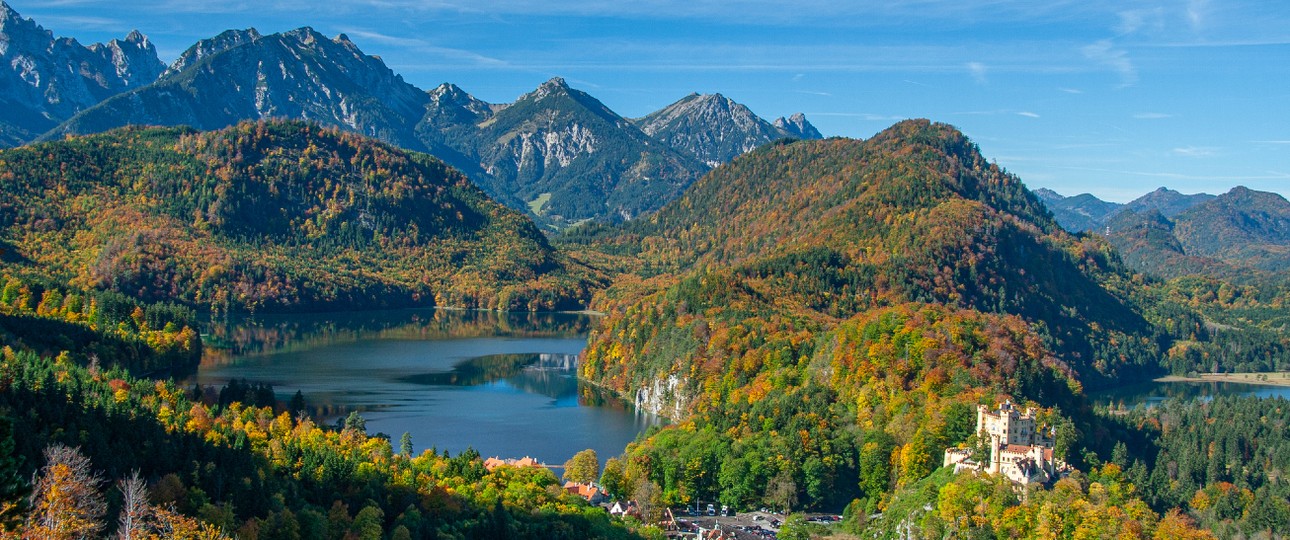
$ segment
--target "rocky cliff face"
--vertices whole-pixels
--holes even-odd
[[[633,397],[633,405],[636,410],[650,413],[672,419],[682,419],[687,417],[692,400],[685,392],[681,379],[677,375],[673,374],[661,379],[657,379],[648,385],[637,388]]]
[[[87,47],[70,38],[58,38],[31,19],[25,19],[4,2],[0,2],[0,101],[5,113],[0,119],[0,146],[11,146],[25,142],[81,111],[123,91],[148,84],[157,78],[164,68],[148,38],[134,30],[123,40],[113,40],[106,44],[94,44]]]
[[[661,110],[636,120],[636,124],[647,134],[700,161],[709,167],[715,167],[757,147],[782,137],[809,138],[820,138],[819,133],[800,114],[794,115],[792,121],[779,118],[774,125],[757,116],[747,107],[719,94],[700,95],[696,93],[688,96]]]

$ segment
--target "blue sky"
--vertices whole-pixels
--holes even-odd
[[[489,102],[508,102],[553,76],[560,76],[626,117],[642,116],[693,92],[725,94],[768,119],[802,111],[826,135],[868,137],[902,118],[920,117],[955,124],[977,142],[987,156],[1021,177],[1032,188],[1047,187],[1069,196],[1087,191],[1108,200],[1126,201],[1162,185],[1184,192],[1220,193],[1238,185],[1290,195],[1290,2],[1197,0],[1160,1],[1096,0],[1025,2],[1002,0],[777,1],[655,0],[620,2],[568,0],[9,0],[11,7],[56,33],[87,43],[121,37],[135,27],[150,37],[167,63],[195,41],[230,28],[254,27],[267,34],[308,25],[330,36],[343,32],[368,54],[378,55],[411,83],[426,89],[448,81]]]

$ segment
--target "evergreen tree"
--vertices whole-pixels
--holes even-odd
[[[400,454],[406,458],[411,457],[413,452],[413,447],[410,432],[404,432],[400,439]]]
[[[0,531],[9,531],[16,527],[26,507],[26,497],[30,489],[20,476],[20,468],[23,462],[22,456],[15,453],[15,441],[13,435],[13,421],[6,415],[0,415]]]

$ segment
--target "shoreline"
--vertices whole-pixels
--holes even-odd
[[[1290,387],[1290,372],[1260,372],[1256,373],[1203,373],[1193,376],[1171,375],[1154,379],[1154,382],[1221,382],[1267,386]]]

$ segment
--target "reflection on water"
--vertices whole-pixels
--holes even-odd
[[[1202,382],[1179,381],[1175,382],[1150,382],[1125,386],[1113,389],[1090,393],[1089,400],[1096,406],[1114,410],[1127,410],[1142,406],[1151,407],[1171,399],[1188,401],[1193,400],[1207,400],[1219,396],[1238,396],[1249,395],[1261,397],[1271,397],[1278,396],[1290,399],[1290,387],[1267,386],[1221,382]]]
[[[550,463],[560,464],[581,449],[593,448],[603,457],[619,454],[638,434],[662,421],[655,416],[636,413],[630,404],[576,378],[577,359],[595,319],[582,314],[505,314],[455,311],[407,310],[390,312],[264,317],[222,322],[212,327],[208,342],[224,346],[206,356],[194,383],[219,386],[234,378],[273,384],[280,400],[300,391],[311,405],[330,411],[361,410],[370,431],[388,434],[394,439],[409,431],[417,451],[429,448],[459,452],[470,446],[485,455],[508,457],[532,456]]]
[[[589,333],[592,316],[566,313],[504,313],[470,310],[424,309],[405,309],[380,311],[257,315],[223,315],[206,322],[203,338],[203,365],[218,365],[251,355],[294,351],[371,339],[416,339],[429,340],[455,338],[504,336],[513,337],[584,337]]]

